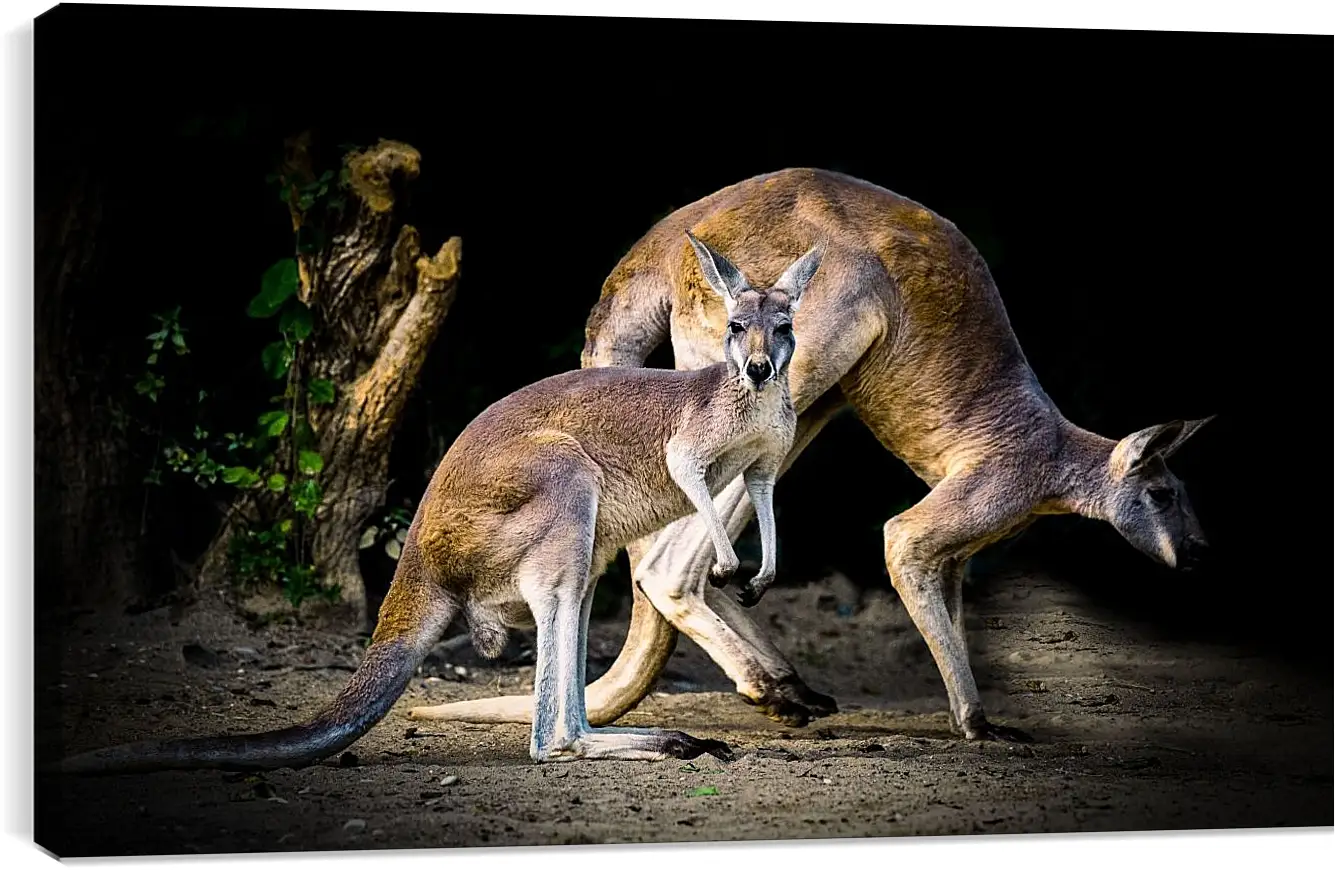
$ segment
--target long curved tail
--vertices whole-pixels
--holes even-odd
[[[381,609],[376,632],[358,669],[332,703],[306,723],[274,731],[253,734],[147,741],[120,745],[68,757],[55,765],[57,772],[85,775],[196,769],[255,770],[308,766],[354,743],[383,718],[407,686],[423,659],[458,611],[458,606],[438,585],[414,576],[396,577]],[[400,562],[400,574],[410,554],[406,547]]]

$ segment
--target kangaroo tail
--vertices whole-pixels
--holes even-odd
[[[308,766],[356,742],[388,713],[437,639],[450,623],[460,607],[437,583],[423,580],[415,569],[420,565],[420,555],[405,548],[396,577],[381,609],[377,629],[360,665],[333,703],[305,724],[256,734],[146,741],[116,746],[68,757],[54,765],[57,772],[80,775],[146,772],[179,769],[259,770]]]

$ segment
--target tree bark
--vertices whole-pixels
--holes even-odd
[[[392,440],[405,405],[428,351],[457,294],[462,244],[456,236],[445,243],[433,257],[424,255],[417,230],[403,222],[400,193],[420,172],[420,154],[404,143],[386,141],[347,157],[353,201],[338,220],[327,243],[312,253],[299,256],[300,299],[312,309],[315,330],[304,344],[299,362],[306,377],[333,380],[336,399],[332,405],[311,405],[308,416],[325,463],[319,479],[325,494],[314,525],[311,552],[315,567],[325,581],[338,586],[341,600],[359,627],[368,626],[366,591],[358,561],[358,542],[364,525],[384,502]],[[201,563],[201,585],[226,590],[228,548],[238,529],[271,511],[275,497],[267,493],[248,493],[237,499]],[[289,142],[288,174],[311,177],[301,138]],[[303,219],[293,207],[294,229]]]
[[[66,179],[64,189],[55,191],[38,217],[36,240],[37,283],[35,359],[36,463],[36,560],[39,603],[84,606],[122,605],[146,591],[140,516],[142,486],[134,473],[126,432],[111,407],[98,345],[98,317],[89,314],[87,303],[97,288],[90,279],[98,260],[102,204],[101,190],[85,172]]]

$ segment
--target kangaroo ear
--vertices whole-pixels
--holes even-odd
[[[1212,415],[1204,419],[1184,421],[1180,432],[1168,446],[1162,449],[1161,453],[1164,458],[1170,457],[1174,453],[1193,435],[1206,424],[1213,420],[1216,415]]]
[[[796,309],[807,286],[816,273],[822,261],[826,246],[824,240],[806,252],[783,273],[775,284],[773,289],[784,292],[790,299],[791,307]]]
[[[743,274],[725,257],[694,236],[691,232],[687,230],[686,234],[694,249],[704,277],[713,289],[729,303],[733,302],[739,294],[749,286]]]
[[[1213,415],[1205,419],[1188,421],[1177,420],[1145,428],[1123,438],[1114,449],[1109,463],[1118,476],[1135,472],[1156,456],[1167,459],[1192,435],[1212,419]]]

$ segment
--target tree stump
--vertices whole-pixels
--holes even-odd
[[[419,175],[421,154],[403,142],[383,141],[346,157],[351,202],[326,229],[327,243],[298,256],[299,298],[312,310],[313,330],[297,362],[307,377],[331,380],[335,385],[335,403],[309,406],[308,416],[325,463],[319,477],[324,493],[310,544],[313,563],[323,579],[339,588],[340,600],[360,628],[369,626],[366,592],[357,557],[360,531],[384,501],[393,436],[421,367],[457,293],[462,241],[451,237],[433,257],[424,255],[418,231],[403,221],[400,193]],[[225,595],[229,587],[228,549],[237,530],[269,514],[277,497],[264,491],[247,491],[236,500],[200,564],[200,588]],[[304,136],[289,140],[286,173],[296,177],[313,178]],[[300,228],[303,215],[293,203],[294,230]]]

